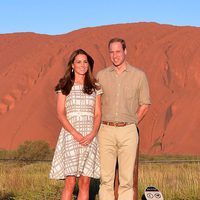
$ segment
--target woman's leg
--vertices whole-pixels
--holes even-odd
[[[66,177],[65,181],[65,185],[63,190],[61,200],[72,200],[72,196],[76,182],[76,177],[74,176],[69,176],[67,177]]]
[[[79,188],[78,199],[79,200],[88,200],[89,198],[89,191],[90,181],[90,177],[84,176],[80,176],[78,183]]]

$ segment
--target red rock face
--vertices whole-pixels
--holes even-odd
[[[140,68],[146,72],[150,85],[152,105],[147,115],[139,125],[141,140],[140,149],[141,153],[160,154],[185,154],[200,155],[199,141],[200,139],[200,71],[200,28],[190,27],[179,27],[167,25],[161,25],[154,23],[136,23],[132,24],[115,25],[81,29],[64,35],[54,36],[42,35],[31,33],[0,34],[0,126],[1,127],[0,134],[1,138],[0,143],[0,149],[14,149],[26,140],[36,140],[40,139],[45,140],[51,144],[51,146],[55,146],[61,126],[56,117],[56,96],[54,92],[54,87],[59,79],[64,74],[66,62],[72,51],[78,48],[83,48],[94,58],[95,62],[94,73],[110,64],[107,48],[107,44],[110,38],[115,37],[121,37],[126,40],[128,53],[127,58],[129,63]]]

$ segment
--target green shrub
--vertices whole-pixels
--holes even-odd
[[[18,147],[17,152],[17,159],[20,160],[26,161],[41,160],[45,160],[45,159],[49,158],[52,152],[50,148],[48,143],[44,141],[39,140],[37,141],[26,141]]]
[[[16,157],[16,151],[14,150],[0,150],[0,159],[15,159]]]

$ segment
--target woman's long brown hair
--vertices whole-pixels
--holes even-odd
[[[83,90],[84,93],[91,94],[96,90],[94,89],[99,89],[97,85],[94,83],[96,83],[96,79],[94,77],[92,73],[94,64],[94,60],[93,59],[87,52],[82,49],[76,49],[71,55],[68,62],[66,71],[64,77],[60,79],[58,84],[56,85],[55,90],[56,92],[61,90],[61,91],[64,95],[68,95],[70,93],[71,89],[74,84],[75,76],[74,72],[72,69],[72,65],[77,55],[81,54],[86,55],[89,65],[88,70],[85,75]]]

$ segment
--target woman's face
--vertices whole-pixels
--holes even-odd
[[[89,66],[88,59],[87,61],[87,56],[83,54],[78,54],[75,58],[74,62],[72,66],[73,70],[74,68],[75,75],[85,75],[88,70]]]

